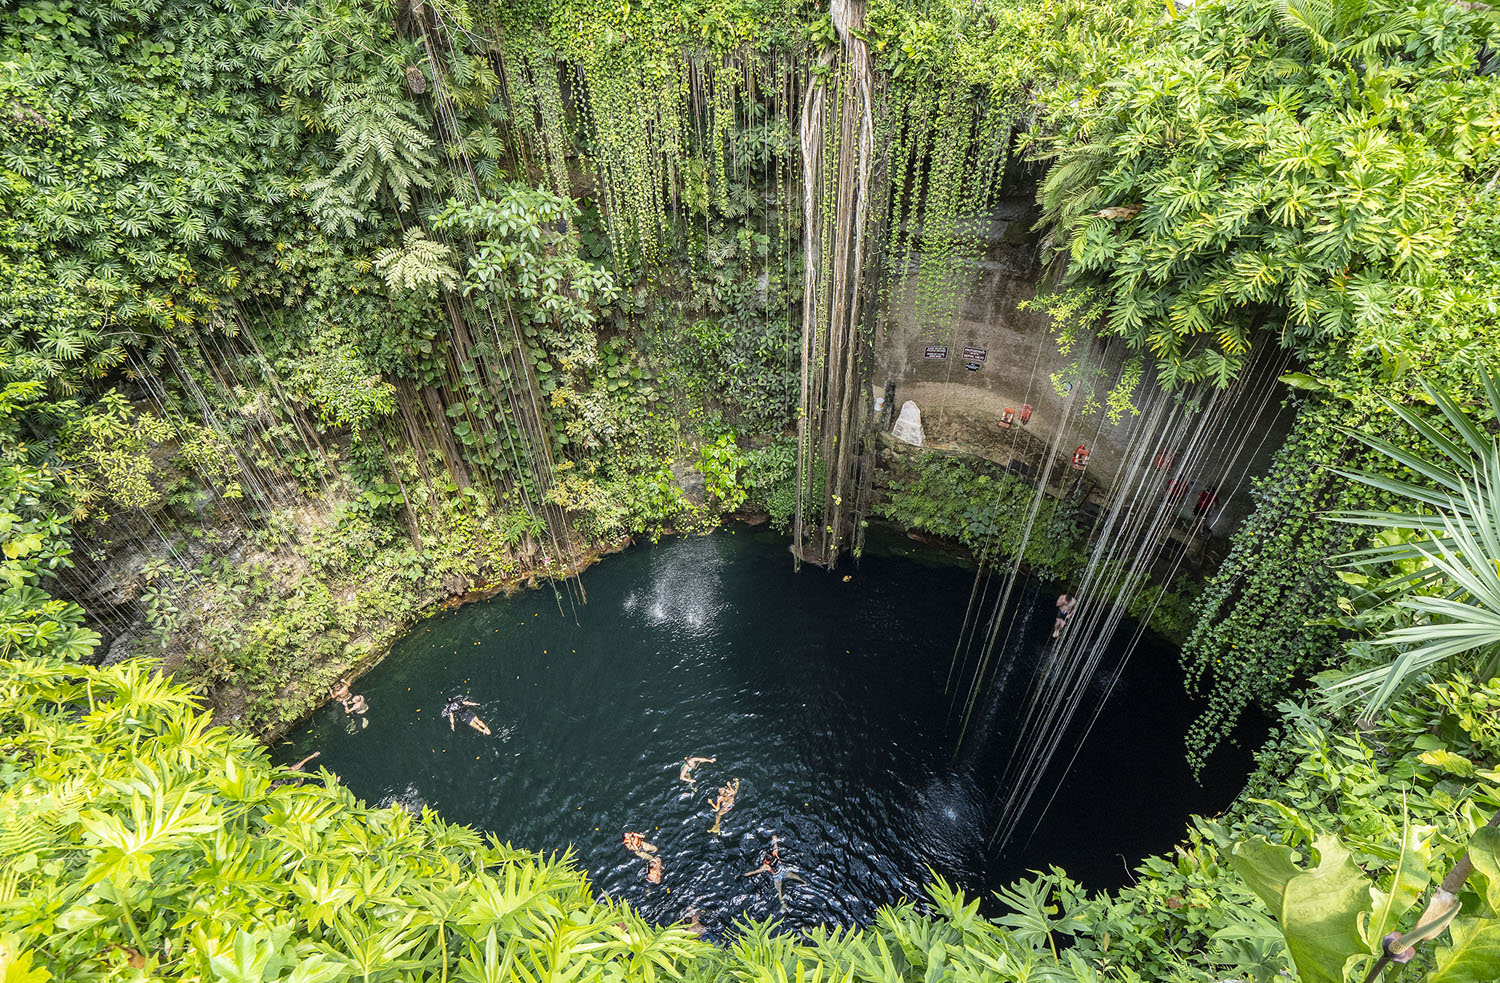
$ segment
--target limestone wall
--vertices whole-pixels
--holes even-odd
[[[893,313],[880,326],[872,384],[877,393],[894,391],[887,429],[904,400],[918,404],[928,446],[977,454],[1003,463],[1021,457],[1035,458],[1055,445],[1068,457],[1080,443],[1089,449],[1088,493],[1102,505],[1128,446],[1132,421],[1128,416],[1111,424],[1102,410],[1082,412],[1092,390],[1099,397],[1116,382],[1127,353],[1119,342],[1092,342],[1064,355],[1045,315],[1018,309],[1047,279],[1039,237],[1031,230],[1038,216],[1030,194],[1007,200],[987,218],[983,256],[965,263],[973,272],[958,279],[968,285],[952,323],[930,323],[916,311],[913,269],[906,278],[907,290],[897,290]],[[1226,533],[1250,509],[1246,473],[1261,473],[1290,426],[1293,411],[1281,408],[1279,396],[1267,405],[1241,406],[1232,429],[1213,444],[1204,470],[1217,475],[1238,449],[1240,466],[1220,491],[1222,513],[1215,523],[1214,534]],[[1018,436],[1020,410],[1028,403],[1033,409],[1024,434]],[[1189,515],[1201,487],[1188,489],[1181,509]],[[1007,408],[1018,414],[1010,428],[1002,425]],[[1075,388],[1060,394],[1057,384],[1070,382]]]

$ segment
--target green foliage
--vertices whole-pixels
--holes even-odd
[[[121,393],[112,389],[68,422],[61,431],[62,461],[77,468],[79,477],[76,492],[80,506],[86,509],[96,498],[112,501],[125,508],[151,508],[160,502],[160,493],[152,480],[157,466],[151,455],[152,448],[172,436],[172,427],[153,414],[136,412]]]
[[[1381,528],[1377,546],[1349,555],[1344,580],[1359,590],[1358,602],[1343,602],[1353,615],[1346,624],[1379,634],[1360,650],[1395,654],[1381,665],[1364,668],[1330,684],[1329,691],[1339,697],[1366,696],[1366,717],[1380,708],[1404,685],[1438,663],[1457,665],[1462,657],[1476,662],[1485,679],[1500,669],[1500,580],[1495,563],[1500,554],[1496,525],[1500,510],[1500,448],[1495,438],[1451,397],[1423,382],[1423,391],[1439,411],[1441,420],[1424,420],[1424,414],[1382,398],[1383,406],[1401,419],[1414,450],[1365,434],[1355,435],[1385,460],[1385,472],[1345,471],[1345,476],[1394,497],[1401,511],[1345,511],[1334,517],[1352,526]],[[1493,419],[1500,411],[1500,382],[1488,368],[1482,379],[1488,402],[1481,416]]]
[[[1190,691],[1206,692],[1209,704],[1188,735],[1188,758],[1199,768],[1248,706],[1271,707],[1304,678],[1326,667],[1338,652],[1336,624],[1341,586],[1328,559],[1357,545],[1357,530],[1322,521],[1320,512],[1364,504],[1369,496],[1330,469],[1348,460],[1353,441],[1337,425],[1348,411],[1345,406],[1327,402],[1308,402],[1299,407],[1296,424],[1264,476],[1254,479],[1250,488],[1255,510],[1236,532],[1229,553],[1197,600],[1196,622],[1181,653]]]
[[[1359,339],[1380,339],[1399,350],[1400,310],[1428,289],[1450,246],[1468,182],[1491,166],[1495,137],[1480,121],[1496,113],[1500,91],[1479,69],[1494,26],[1488,15],[1439,0],[1291,4],[1260,0],[1237,4],[1198,4],[1168,20],[1159,42],[1126,62],[1104,86],[1063,86],[1055,104],[1076,98],[1044,145],[1057,157],[1042,186],[1045,217],[1069,252],[1068,282],[1096,287],[1108,298],[1107,332],[1153,354],[1165,385],[1206,379],[1222,386],[1243,364],[1257,331],[1273,333],[1303,353],[1318,354]]]
[[[705,490],[711,501],[724,512],[733,512],[746,500],[747,492],[740,482],[740,471],[745,467],[746,459],[736,443],[734,435],[730,433],[722,435],[712,443],[706,443],[700,447],[697,467],[705,482]]]
[[[356,438],[362,429],[371,425],[392,412],[395,406],[395,388],[377,375],[368,374],[368,362],[356,348],[331,333],[319,335],[314,351],[305,352],[292,364],[286,377],[287,393],[305,400],[326,426],[347,427]]]
[[[1480,685],[1465,674],[1457,674],[1441,682],[1430,684],[1429,689],[1435,708],[1442,710],[1445,728],[1457,728],[1479,756],[1492,760],[1500,760],[1500,716],[1495,713],[1500,707],[1500,677]]]
[[[625,907],[595,905],[586,882],[563,857],[547,861],[426,816],[363,807],[329,777],[291,781],[244,738],[210,726],[186,691],[160,680],[142,663],[82,672],[52,662],[0,663],[0,718],[13,737],[0,756],[7,779],[0,800],[6,834],[0,846],[10,873],[0,898],[0,926],[58,980],[110,980],[134,967],[143,979],[293,981],[501,977],[499,972],[553,975],[567,967],[616,965],[630,974],[667,969],[709,949],[679,928],[650,928]]]
[[[1179,645],[1183,644],[1197,623],[1197,603],[1204,584],[1186,576],[1179,576],[1168,585],[1148,583],[1133,594],[1126,612],[1133,618],[1146,621],[1152,629]]]
[[[766,324],[754,310],[726,315],[719,319],[700,319],[687,328],[678,358],[686,394],[706,405],[724,408],[731,416],[765,433],[775,433],[789,423],[796,400],[795,339],[790,323],[782,318]]]
[[[790,437],[782,436],[766,446],[745,451],[741,480],[750,507],[764,511],[768,516],[773,527],[784,532],[788,530],[795,507],[796,485],[796,444]]]
[[[888,496],[876,505],[874,513],[912,528],[961,542],[983,561],[1013,556],[1025,545],[1025,561],[1041,575],[1064,579],[1082,569],[1085,559],[1078,530],[1061,504],[1046,495],[1036,505],[1036,515],[1031,516],[1036,488],[991,464],[928,452],[911,459],[898,458]]]
[[[1310,845],[1315,865],[1303,870],[1295,863],[1295,851],[1287,845],[1270,843],[1260,836],[1236,845],[1231,856],[1235,868],[1275,915],[1285,934],[1287,947],[1301,979],[1307,983],[1343,983],[1345,964],[1365,947],[1358,925],[1370,901],[1367,879],[1337,838],[1325,835]],[[1402,885],[1399,894],[1403,903],[1371,923],[1384,926],[1410,908],[1425,883],[1425,868],[1414,891]],[[1395,878],[1400,885],[1403,873],[1399,868]]]
[[[68,541],[71,529],[65,512],[59,515],[59,506],[66,500],[54,475],[44,470],[6,463],[0,465],[0,658],[53,656],[77,660],[91,655],[101,636],[83,625],[86,613],[78,604],[52,598],[43,586],[72,566]]]

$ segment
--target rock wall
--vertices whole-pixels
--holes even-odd
[[[927,446],[1033,467],[1056,447],[1061,459],[1054,467],[1070,469],[1071,455],[1080,444],[1090,451],[1082,492],[1103,505],[1129,445],[1134,419],[1128,414],[1112,424],[1101,406],[1089,411],[1117,381],[1129,354],[1118,341],[1086,341],[1064,353],[1047,315],[1019,309],[1049,279],[1040,238],[1032,229],[1038,217],[1032,190],[1021,188],[980,223],[982,254],[964,263],[957,281],[965,285],[952,323],[932,323],[915,308],[915,263],[896,292],[891,315],[878,327],[873,394],[886,396],[885,429],[889,430],[902,403],[910,399],[920,407]],[[1281,406],[1280,392],[1272,398],[1240,401],[1231,439],[1218,439],[1207,453],[1205,472],[1216,476],[1239,458],[1226,476],[1213,534],[1226,534],[1250,509],[1248,474],[1263,472],[1291,425],[1292,410]],[[1202,488],[1195,484],[1183,494],[1182,515],[1189,516]],[[1269,392],[1269,381],[1257,377],[1250,390]],[[1032,406],[1029,423],[1021,425],[1022,408]],[[1093,337],[1087,326],[1080,326],[1083,339]],[[1006,426],[1008,409],[1017,416]],[[1277,371],[1267,364],[1260,372]]]

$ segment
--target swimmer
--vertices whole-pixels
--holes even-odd
[[[695,784],[696,780],[692,775],[693,770],[700,764],[716,762],[716,756],[712,757],[688,757],[681,768],[679,776],[679,780],[687,783],[691,785]]]
[[[1066,627],[1068,619],[1077,604],[1076,598],[1064,593],[1057,598],[1056,606],[1058,610],[1058,614],[1052,635],[1052,639],[1057,639]]]
[[[470,708],[479,706],[475,702],[466,700],[459,696],[454,696],[447,701],[440,715],[448,718],[450,722],[450,731],[456,731],[456,722],[460,721],[464,722],[481,734],[488,736],[492,733],[485,723]]]
[[[687,931],[699,938],[703,938],[707,932],[706,926],[702,923],[699,910],[695,908],[690,910],[687,914],[679,923],[684,925]]]
[[[740,785],[740,780],[736,778],[718,789],[719,795],[717,800],[710,798],[708,803],[715,813],[715,821],[709,832],[715,834],[722,834],[722,818],[733,808]]]
[[[770,873],[778,898],[782,912],[786,912],[786,906],[783,889],[783,882],[789,879],[805,884],[806,880],[794,871],[784,868],[781,863],[778,838],[773,835],[771,852],[764,856],[759,867],[740,876],[751,877]]]
[[[626,831],[622,837],[623,845],[629,851],[642,859],[649,860],[653,859],[651,855],[657,852],[657,846],[645,841],[642,833]]]
[[[361,694],[355,694],[344,700],[343,705],[346,714],[353,714],[364,715],[368,710],[368,704],[365,697]]]
[[[350,685],[347,679],[340,679],[330,687],[330,699],[343,703],[347,701],[350,697]]]
[[[273,780],[269,787],[274,788],[286,785],[300,785],[308,776],[301,774],[306,765],[314,759],[320,756],[320,752],[315,751],[303,759],[287,767],[287,771],[299,774],[294,778],[285,778]]]
[[[753,876],[763,873],[772,873],[780,866],[779,845],[779,836],[772,834],[772,847],[770,853],[763,856],[761,864],[758,868],[738,876],[747,877]]]
[[[656,857],[650,857],[646,874],[646,878],[649,883],[656,884],[661,883],[663,875],[663,868],[662,861]]]

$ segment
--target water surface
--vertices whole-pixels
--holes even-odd
[[[934,550],[900,540],[867,554],[856,570],[793,572],[784,538],[742,527],[703,538],[674,539],[607,558],[581,576],[589,602],[579,607],[545,589],[474,604],[422,623],[356,688],[371,704],[366,727],[325,706],[276,753],[282,761],[310,753],[371,803],[431,806],[447,819],[494,832],[517,846],[549,853],[572,849],[598,890],[628,900],[649,917],[670,922],[696,907],[716,935],[738,917],[782,917],[792,926],[870,921],[880,905],[920,896],[931,869],[975,894],[1055,862],[1096,888],[1121,884],[1129,864],[1176,841],[1189,812],[1217,810],[1232,797],[1242,761],[1220,762],[1225,779],[1198,787],[1182,762],[1182,737],[1194,712],[1183,695],[1173,651],[1149,641],[1142,645],[1061,787],[1070,741],[1009,852],[989,852],[990,809],[1006,754],[1004,699],[992,735],[956,766],[945,684],[973,573]],[[1012,688],[1022,687],[1052,625],[1051,594],[1035,584],[1010,651]],[[774,833],[782,838],[784,863],[807,883],[786,882],[784,912],[769,879],[737,877],[757,866]],[[494,733],[488,738],[438,716],[447,696],[465,693]],[[620,845],[628,829],[657,844],[666,874],[660,886],[647,883],[644,864]],[[715,837],[707,798],[732,777],[741,780],[738,802]],[[687,755],[716,756],[691,787],[677,778]],[[1027,836],[1055,786],[1058,797],[1033,835]]]

